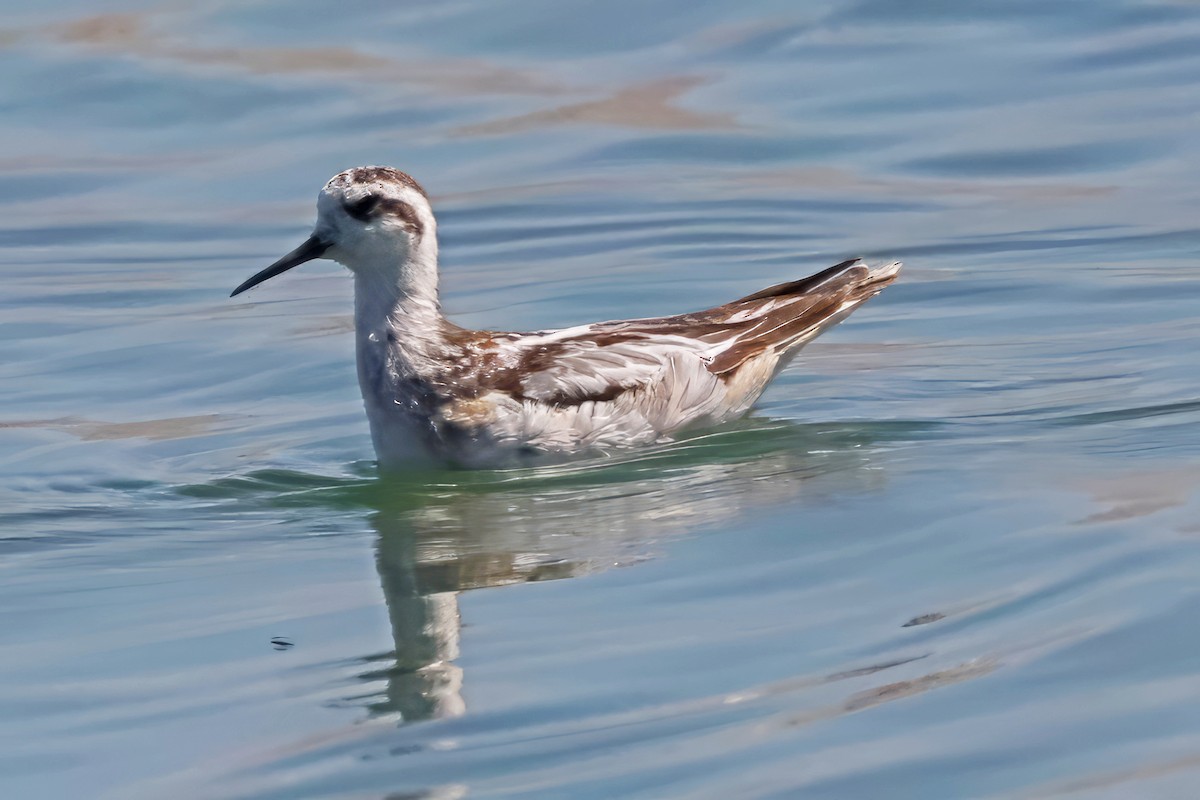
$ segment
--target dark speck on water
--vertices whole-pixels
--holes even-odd
[[[1168,0],[986,3],[749,0],[743,3],[284,3],[0,3],[4,123],[0,136],[0,798],[795,798],[1194,798],[1200,777],[1200,524],[1200,4]],[[349,275],[327,260],[306,264],[231,302],[228,292],[309,235],[317,187],[335,172],[360,164],[393,164],[423,183],[438,212],[446,312],[470,328],[529,330],[706,308],[856,257],[905,261],[901,280],[804,351],[745,421],[646,449],[553,467],[379,475],[356,384]]]

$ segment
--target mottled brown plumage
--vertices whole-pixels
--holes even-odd
[[[359,378],[377,453],[385,466],[403,466],[423,457],[472,466],[494,466],[537,457],[608,449],[655,441],[689,427],[718,423],[744,414],[800,348],[892,282],[900,272],[899,262],[872,269],[855,258],[805,278],[777,285],[706,310],[665,317],[604,322],[560,330],[525,333],[465,330],[444,318],[438,301],[436,221],[424,190],[410,176],[388,167],[360,167],[335,175],[318,198],[319,219],[308,242],[238,287],[236,294],[311,258],[332,257],[355,274],[355,321]]]
[[[500,347],[547,334],[519,334],[491,331],[471,331],[446,323],[445,340],[452,349],[442,381],[449,392],[470,400],[495,390],[522,401],[533,399],[525,393],[525,381],[553,367],[559,359],[585,348],[600,353],[616,344],[653,341],[662,337],[678,337],[727,346],[705,363],[706,371],[727,382],[740,366],[767,353],[786,354],[801,339],[811,339],[822,329],[836,323],[837,312],[846,304],[858,304],[876,294],[895,279],[897,272],[876,276],[860,261],[853,258],[807,278],[774,286],[718,307],[674,316],[598,323],[555,341],[515,348],[515,356],[506,362]],[[638,383],[612,383],[597,391],[571,391],[568,386],[538,399],[555,406],[612,400],[624,392],[638,388]]]

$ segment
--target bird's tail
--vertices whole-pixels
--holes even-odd
[[[896,279],[903,265],[899,261],[872,268],[860,259],[851,259],[803,279],[771,287],[724,306],[731,313],[727,320],[745,323],[735,342],[717,357],[710,369],[719,374],[734,370],[747,360],[767,352],[777,354],[780,369],[802,346],[845,318],[864,302],[877,294]]]

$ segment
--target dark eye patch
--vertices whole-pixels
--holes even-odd
[[[380,202],[381,196],[373,194],[368,194],[353,202],[346,203],[342,204],[347,214],[356,219],[364,222],[370,219]]]

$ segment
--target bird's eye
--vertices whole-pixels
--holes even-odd
[[[345,211],[352,217],[360,221],[367,221],[380,202],[380,196],[373,194],[368,194],[355,201],[343,204]]]

